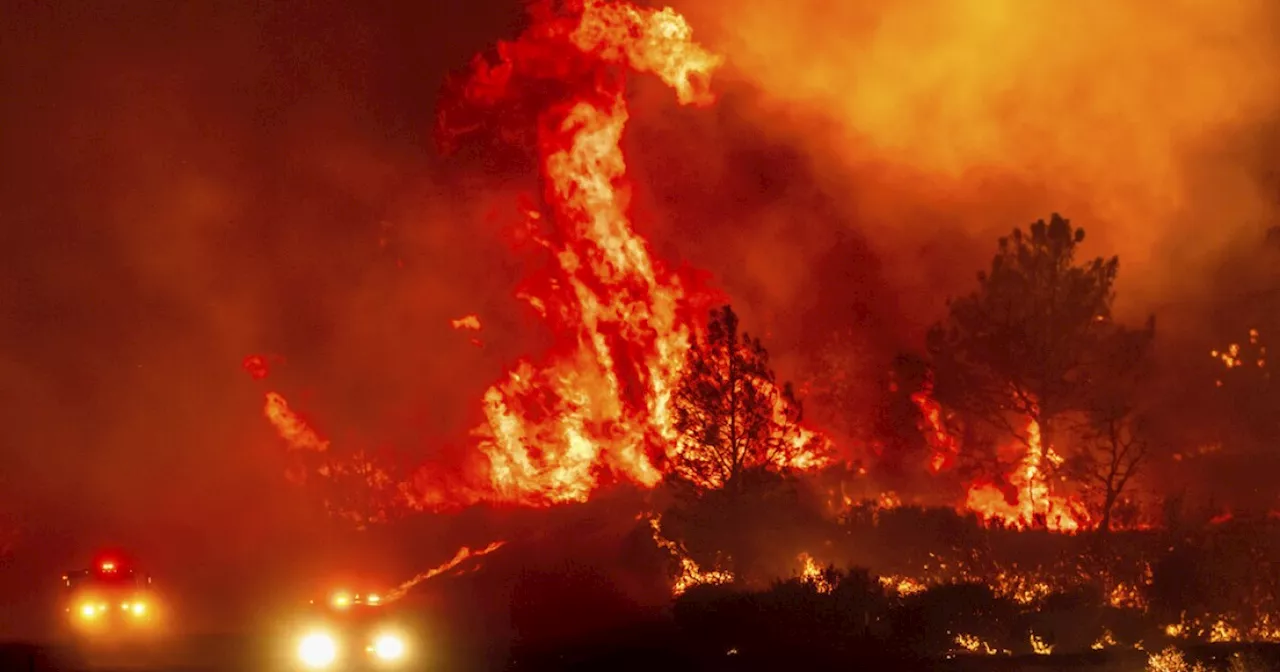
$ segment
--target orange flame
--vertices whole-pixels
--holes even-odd
[[[679,573],[673,578],[672,593],[673,597],[679,597],[692,586],[705,584],[716,585],[732,583],[734,579],[733,572],[718,569],[704,570],[691,558],[683,545],[664,536],[661,529],[661,516],[654,516],[649,519],[654,542],[661,548],[665,549],[680,565]]]
[[[542,113],[539,142],[550,217],[531,212],[530,225],[545,223],[555,227],[554,235],[534,236],[555,261],[555,276],[544,293],[527,292],[523,297],[566,338],[565,348],[540,366],[526,360],[484,395],[485,425],[475,431],[487,459],[494,499],[532,504],[583,500],[606,480],[625,480],[648,486],[657,484],[676,438],[670,406],[690,342],[703,328],[693,307],[699,303],[676,274],[665,271],[651,256],[646,241],[635,232],[627,215],[626,164],[619,144],[628,118],[624,83],[615,66],[653,73],[674,89],[681,104],[706,104],[714,100],[706,81],[722,60],[693,42],[690,26],[671,9],[659,11],[594,0],[585,3],[576,24],[549,22],[501,52],[504,60],[497,67],[478,67],[471,95],[497,100],[508,94],[514,73],[561,78],[574,67],[591,71],[591,88]],[[536,40],[565,33],[583,62],[566,65],[563,52],[532,47]],[[794,466],[809,467],[818,460],[803,455]]]
[[[479,331],[483,328],[478,316],[470,314],[457,319],[451,320],[451,324],[454,329],[462,330]],[[477,347],[483,347],[483,341],[477,337],[473,337],[469,339],[471,344]]]
[[[920,390],[912,394],[910,398],[920,410],[922,415],[921,429],[932,452],[929,463],[929,471],[936,474],[950,467],[960,451],[959,440],[949,433],[943,421],[943,410],[941,404],[933,398],[933,379],[926,379]]]
[[[477,315],[471,314],[457,319],[451,320],[451,324],[455,329],[480,330],[482,325]]]
[[[283,396],[274,392],[267,392],[264,413],[288,447],[292,450],[323,452],[328,450],[329,442],[321,437],[305,420],[291,409]]]
[[[494,541],[484,548],[473,552],[469,547],[464,546],[459,549],[451,559],[436,567],[416,575],[410,579],[403,582],[381,599],[384,604],[395,601],[403,597],[415,586],[438,575],[453,569],[468,559],[481,557],[493,552],[505,545],[506,541]]]
[[[675,88],[682,103],[711,102],[705,81],[720,60],[691,41],[691,29],[677,13],[593,1],[585,3],[577,20],[544,16],[519,42],[503,45],[498,66],[478,65],[466,92],[476,102],[494,102],[515,95],[516,75],[563,80],[574,68],[588,71],[590,87],[541,113],[539,144],[549,218],[531,212],[530,227],[544,221],[556,229],[554,236],[534,236],[555,260],[555,275],[544,294],[528,292],[522,296],[565,337],[565,347],[540,366],[526,360],[484,394],[483,407],[487,422],[475,432],[488,462],[490,498],[529,504],[585,500],[605,479],[627,480],[651,487],[659,481],[665,451],[660,447],[675,438],[668,406],[692,335],[684,286],[675,274],[663,271],[651,258],[646,241],[634,231],[626,213],[626,195],[620,183],[627,167],[619,144],[628,117],[624,84],[616,66],[654,73]],[[546,45],[566,41],[579,52],[576,56]]]
[[[1040,522],[1051,530],[1066,532],[1080,531],[1082,524],[1077,515],[1078,507],[1070,500],[1053,493],[1047,475],[1047,462],[1061,460],[1051,448],[1046,449],[1042,443],[1039,424],[1033,420],[1028,420],[1028,446],[1024,457],[1009,476],[1009,481],[1017,490],[1016,500],[1011,501],[1001,489],[991,484],[974,485],[969,489],[966,502],[967,508],[989,519],[1000,519],[1009,527],[1028,528]]]
[[[801,566],[800,573],[800,578],[802,582],[813,587],[816,592],[825,594],[833,591],[835,587],[829,579],[827,575],[810,554],[806,553],[800,553],[797,559]]]

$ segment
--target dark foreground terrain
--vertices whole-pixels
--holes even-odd
[[[854,669],[914,672],[1143,672],[1147,667],[1147,653],[1122,649],[1067,655],[996,657],[978,656],[927,661],[851,660],[811,651],[761,653],[750,655],[734,651],[715,656],[640,642],[628,645],[593,645],[585,643],[571,648],[512,650],[497,646],[471,645],[437,653],[404,668],[412,670],[662,670],[689,670],[742,671],[793,669],[821,670]],[[248,672],[301,669],[290,662],[287,647],[268,638],[241,635],[195,636],[152,647],[123,647],[85,652],[66,646],[47,646],[25,643],[0,644],[0,671],[96,671]],[[1188,660],[1201,660],[1212,669],[1229,670],[1232,655],[1242,651],[1250,662],[1248,672],[1280,671],[1280,645],[1219,644],[1187,647]]]

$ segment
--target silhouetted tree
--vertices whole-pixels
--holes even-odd
[[[927,342],[935,370],[938,400],[969,416],[994,425],[1027,443],[1026,419],[1036,421],[1047,443],[1052,441],[1053,420],[1069,412],[1083,412],[1089,407],[1091,394],[1101,378],[1129,375],[1149,342],[1155,325],[1149,322],[1140,338],[1110,319],[1119,262],[1117,257],[1076,263],[1077,246],[1084,240],[1084,231],[1055,213],[1047,223],[1039,219],[1025,233],[1019,229],[999,240],[999,248],[988,272],[978,274],[979,288],[970,294],[950,301],[948,317],[930,330]],[[1130,362],[1112,356],[1118,337],[1142,344]]]
[[[706,337],[693,343],[688,354],[685,374],[674,396],[673,411],[679,436],[672,464],[675,474],[701,490],[720,488],[735,490],[740,487],[743,475],[752,470],[784,471],[808,449],[800,426],[801,406],[789,383],[778,384],[770,367],[767,352],[758,339],[739,331],[739,319],[729,306],[712,311]]]
[[[1074,452],[1068,463],[1068,473],[1080,483],[1085,494],[1098,513],[1097,529],[1104,534],[1110,531],[1117,502],[1147,459],[1149,452],[1149,441],[1143,436],[1131,409],[1128,405],[1117,404],[1101,408],[1093,412],[1079,449]]]
[[[789,384],[777,383],[761,341],[739,331],[739,319],[729,306],[712,311],[706,336],[691,344],[684,376],[673,397],[673,411],[679,436],[671,467],[677,501],[664,517],[672,534],[680,539],[701,563],[727,558],[738,581],[753,581],[766,558],[782,549],[784,539],[805,523],[808,511],[789,472],[797,459],[812,453],[800,425],[801,407]]]
[[[1068,458],[1066,470],[1077,482],[1097,516],[1097,529],[1104,534],[1111,530],[1120,499],[1150,457],[1153,432],[1151,427],[1155,412],[1150,401],[1151,397],[1141,386],[1148,381],[1150,331],[1121,330],[1112,334],[1099,349],[1096,360],[1105,373],[1092,378],[1093,386],[1084,402],[1084,417],[1078,443]]]

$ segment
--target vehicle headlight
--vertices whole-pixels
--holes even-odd
[[[301,661],[310,668],[322,668],[328,666],[336,659],[337,649],[336,643],[332,637],[323,633],[314,633],[304,638],[299,645],[298,654]]]
[[[142,602],[135,602],[131,605],[130,610],[134,616],[142,616],[146,613],[147,609],[147,605]]]
[[[79,612],[82,618],[89,619],[94,619],[98,613],[97,605],[86,603],[81,606]]]
[[[403,657],[405,652],[405,646],[403,640],[397,636],[388,634],[380,636],[376,639],[373,645],[373,653],[379,658],[383,660],[397,660]]]

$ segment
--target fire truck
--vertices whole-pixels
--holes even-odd
[[[417,669],[422,660],[415,648],[416,639],[406,624],[395,617],[379,594],[372,592],[358,593],[339,590],[324,600],[312,600],[293,640],[293,668],[306,670],[355,669]]]
[[[91,638],[125,639],[153,634],[159,621],[159,604],[150,575],[141,572],[122,556],[111,555],[98,558],[91,567],[68,572],[63,575],[64,593],[64,608],[66,624],[74,635]]]

